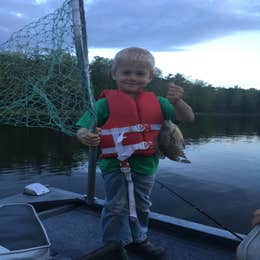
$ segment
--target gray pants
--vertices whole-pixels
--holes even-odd
[[[106,202],[102,214],[102,222],[103,242],[106,244],[110,242],[119,242],[125,245],[134,242],[142,242],[147,238],[148,224],[148,220],[151,204],[150,197],[155,178],[155,174],[146,175],[132,172],[132,177],[134,184],[134,191],[137,215],[137,220],[133,221],[129,220],[129,213],[128,196],[127,183],[124,174],[119,170],[111,172],[102,172],[105,188]]]

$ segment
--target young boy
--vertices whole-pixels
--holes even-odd
[[[102,212],[102,227],[104,244],[119,243],[124,247],[131,248],[150,259],[164,255],[164,249],[151,243],[147,238],[149,209],[151,205],[150,197],[160,157],[155,153],[153,142],[160,129],[163,120],[168,119],[173,121],[190,122],[195,119],[191,107],[182,100],[183,89],[170,82],[167,98],[157,97],[154,93],[145,91],[145,86],[153,79],[154,63],[154,58],[150,52],[142,48],[133,47],[122,50],[116,54],[112,67],[112,76],[118,85],[118,90],[106,90],[101,94],[101,98],[94,104],[97,115],[97,129],[95,134],[85,130],[90,128],[92,121],[91,116],[87,111],[77,123],[80,128],[77,134],[78,139],[84,144],[90,146],[101,146],[101,156],[99,160],[99,164],[104,181],[106,200],[105,206]]]

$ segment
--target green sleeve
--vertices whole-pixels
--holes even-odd
[[[174,122],[176,121],[176,114],[174,106],[168,101],[168,99],[161,96],[159,96],[157,97],[159,102],[161,106],[161,107],[164,117],[165,120],[170,120]]]
[[[97,126],[99,127],[101,126],[107,121],[109,114],[108,104],[106,99],[104,98],[102,98],[95,102],[94,106],[95,112],[96,110],[97,122]],[[91,127],[93,123],[93,117],[87,110],[78,121],[76,124],[77,126],[87,128],[91,128]]]

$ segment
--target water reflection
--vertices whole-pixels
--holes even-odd
[[[36,167],[43,164],[49,165],[52,168],[60,168],[73,166],[74,163],[87,159],[86,148],[79,144],[75,138],[66,136],[64,134],[47,129],[14,127],[8,126],[0,126],[0,153],[1,159],[0,164],[1,168],[5,167],[7,168],[14,164],[30,164]],[[230,116],[213,116],[201,115],[196,117],[195,124],[180,125],[186,140],[192,144],[198,144],[213,141],[217,144],[218,140],[214,137],[223,138],[229,137],[231,141],[249,142],[256,141],[254,137],[260,138],[260,117]]]
[[[61,133],[46,129],[26,128],[17,128],[9,126],[0,126],[0,140],[1,144],[0,153],[1,158],[0,167],[2,168],[14,168],[19,165],[29,165],[34,168],[40,173],[42,168],[48,167],[52,169],[67,170],[75,165],[74,164],[80,161],[86,160],[86,148],[82,147],[74,138],[66,136]]]
[[[182,127],[184,134],[186,138],[190,138],[194,142],[206,141],[207,139],[212,138],[218,136],[230,137],[230,136],[234,137],[239,136],[251,136],[255,135],[260,136],[260,116],[232,116],[214,115],[210,116],[206,115],[199,115],[201,116],[196,116],[196,120],[194,124],[185,125]]]

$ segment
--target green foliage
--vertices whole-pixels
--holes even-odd
[[[94,95],[96,98],[100,94],[103,89],[115,89],[116,85],[112,78],[111,73],[112,59],[105,58],[97,56],[96,55],[90,65],[90,75],[91,79],[94,89]]]
[[[175,75],[170,74],[165,77],[163,77],[160,69],[156,68],[156,72],[153,79],[147,87],[147,90],[154,92],[157,95],[166,97],[168,89],[166,84],[172,82],[183,87],[185,92],[184,98],[191,106],[195,112],[206,113],[231,113],[254,114],[259,114],[260,100],[260,91],[255,89],[247,89],[249,90],[242,89],[237,86],[233,88],[223,88],[215,87],[200,80],[192,81],[185,78],[182,74],[178,73]],[[96,56],[90,65],[91,77],[96,97],[104,88],[116,88],[116,84],[111,77],[111,68],[112,60]]]
[[[75,54],[74,34],[72,20],[72,10],[70,0],[66,0],[61,7],[54,12],[26,26],[12,35],[9,40],[0,45],[0,124],[33,127],[41,127],[54,129],[62,132],[68,135],[75,135],[77,128],[75,123],[85,110],[90,110],[90,106],[88,102],[90,94],[80,84],[83,80],[82,73]]]

